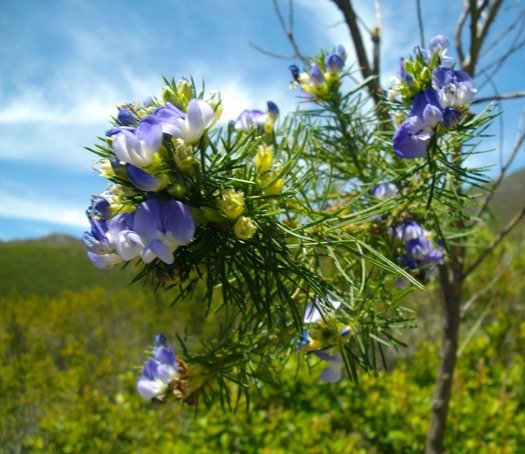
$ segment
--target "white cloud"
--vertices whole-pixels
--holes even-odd
[[[47,222],[66,226],[77,227],[87,227],[88,223],[85,216],[85,210],[74,206],[64,205],[63,201],[42,198],[37,196],[28,197],[28,195],[13,195],[12,193],[0,190],[0,198],[3,202],[0,205],[0,216],[8,218]]]

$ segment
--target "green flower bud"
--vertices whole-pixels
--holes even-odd
[[[237,238],[245,240],[252,238],[255,233],[257,229],[256,225],[254,224],[253,220],[248,217],[240,216],[235,223],[234,228],[234,233]]]
[[[431,72],[429,68],[425,66],[421,71],[419,75],[419,79],[424,83],[426,83],[430,82],[432,77]]]
[[[169,86],[165,86],[162,90],[161,95],[162,99],[165,103],[169,102],[174,105],[177,105],[177,98],[176,94],[173,89]]]
[[[221,209],[228,219],[233,220],[237,219],[242,213],[244,209],[244,192],[237,192],[233,189],[229,189],[224,191],[221,198],[220,205]]]
[[[189,172],[193,170],[193,166],[195,161],[192,149],[186,142],[180,138],[177,138],[175,149],[174,159],[177,166],[182,172]]]
[[[264,173],[268,171],[271,167],[273,159],[273,155],[272,146],[260,145],[257,151],[255,158],[255,164],[256,168],[259,173]]]

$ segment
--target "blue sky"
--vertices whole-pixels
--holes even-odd
[[[133,0],[46,0],[4,0],[0,7],[0,74],[0,240],[38,237],[54,232],[63,232],[78,236],[88,227],[84,212],[92,195],[104,191],[106,182],[92,169],[93,156],[82,147],[92,145],[108,127],[107,119],[115,112],[115,105],[144,98],[162,89],[162,76],[179,78],[192,75],[196,81],[205,80],[207,88],[220,90],[224,101],[223,120],[233,119],[245,108],[264,108],[266,100],[274,100],[284,112],[294,109],[295,98],[289,87],[288,62],[267,57],[250,47],[250,41],[270,51],[286,54],[291,53],[274,12],[271,0]],[[297,38],[305,54],[314,54],[321,48],[330,48],[340,43],[351,50],[348,34],[337,8],[328,0],[296,0],[295,21]],[[419,40],[414,1],[383,1],[383,79],[396,72],[399,57],[410,53]],[[427,39],[440,32],[453,37],[454,22],[462,2],[449,0],[445,9],[442,2],[423,0]],[[525,57],[522,51],[514,65],[500,71],[496,81],[501,92],[524,89],[514,72],[525,67]],[[508,149],[521,107],[519,100],[506,105],[509,110],[504,118],[508,126],[503,139]],[[359,12],[367,23],[373,24],[372,1],[358,0]],[[485,87],[481,95],[491,95],[492,87]],[[484,157],[484,162],[497,161],[497,156]],[[495,137],[488,142],[496,147],[499,139]],[[288,2],[281,1],[284,12]]]

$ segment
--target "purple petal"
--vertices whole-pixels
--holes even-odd
[[[158,361],[152,358],[150,358],[144,363],[142,371],[142,376],[150,380],[154,380],[156,378],[157,374],[157,370],[159,365]]]
[[[122,258],[115,253],[103,254],[96,254],[92,252],[88,251],[88,257],[92,264],[98,268],[102,269],[106,269],[115,265],[122,262]]]
[[[136,129],[135,134],[138,140],[143,141],[149,151],[156,152],[160,147],[162,143],[163,137],[162,127],[160,121],[152,115],[148,115],[142,119]]]
[[[147,245],[146,250],[152,253],[162,261],[167,264],[171,264],[174,262],[173,249],[167,246],[167,244],[160,240],[154,240]]]
[[[406,159],[413,159],[423,156],[426,152],[428,145],[428,143],[433,134],[431,131],[418,131],[414,132],[414,126],[416,126],[417,118],[415,117],[409,117],[398,129],[394,135],[393,140],[393,146],[395,154],[400,157]]]
[[[155,116],[160,122],[164,133],[174,136],[178,136],[180,132],[180,126],[185,118],[185,114],[179,109],[174,106],[170,103],[167,103],[164,107],[157,109],[154,114]]]
[[[170,365],[176,368],[176,357],[174,351],[170,348],[166,346],[159,346],[155,351],[155,359],[162,364]]]
[[[342,377],[342,363],[332,363],[322,371],[320,378],[323,381],[329,383],[336,383],[340,381]]]
[[[112,149],[115,154],[119,160],[128,163],[133,163],[132,157],[140,147],[140,143],[134,134],[126,130],[122,130],[115,135],[112,144]]]
[[[195,231],[195,224],[191,212],[188,207],[179,201],[171,201],[166,203],[162,212],[162,224],[163,230],[169,238],[175,240],[180,245],[188,245],[193,239]]]
[[[151,197],[143,202],[135,212],[133,221],[132,230],[136,231],[147,242],[149,242],[156,238],[158,233],[161,228],[161,212],[160,203],[155,197]]]
[[[135,232],[131,230],[125,230],[120,232],[115,241],[115,247],[118,254],[124,261],[128,261],[139,256],[144,248],[144,245],[139,235]]]
[[[130,164],[127,164],[125,169],[128,176],[132,184],[137,188],[144,191],[153,192],[158,190],[162,185],[162,180],[156,177],[151,175],[138,167],[134,166]]]

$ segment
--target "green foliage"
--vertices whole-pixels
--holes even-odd
[[[135,367],[146,355],[143,349],[155,329],[162,329],[169,336],[183,327],[172,325],[169,306],[153,300],[147,293],[128,290],[110,293],[97,289],[76,293],[66,293],[55,299],[36,297],[3,299],[0,303],[0,406],[2,410],[0,443],[7,451],[54,452],[159,452],[319,453],[421,452],[424,444],[430,398],[438,359],[436,346],[422,341],[413,357],[376,376],[361,374],[359,385],[346,380],[336,385],[323,384],[317,381],[322,364],[315,364],[310,372],[301,355],[293,355],[285,365],[276,360],[275,365],[280,371],[281,381],[278,387],[261,384],[251,395],[250,412],[246,412],[244,404],[235,412],[223,411],[218,403],[205,413],[201,401],[195,408],[174,404],[159,409],[142,401],[134,389],[138,371]],[[523,371],[525,367],[525,323],[518,318],[509,319],[499,310],[468,345],[459,361],[446,443],[451,452],[518,452],[525,441],[525,392]],[[500,292],[513,289],[511,273]],[[179,307],[183,324],[191,319],[191,315]]]
[[[35,241],[20,241],[0,244],[0,288],[4,294],[14,294],[22,296],[39,295],[49,297],[57,297],[65,290],[75,291],[95,287],[110,288],[114,289],[125,287],[131,280],[132,274],[115,270],[103,271],[94,267],[87,258],[85,250],[79,241],[70,237],[52,236],[51,237]]]

